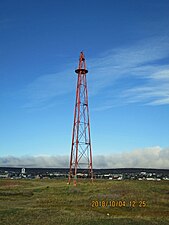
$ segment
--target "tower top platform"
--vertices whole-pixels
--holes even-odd
[[[84,74],[88,73],[88,70],[86,69],[77,69],[74,71],[78,74]]]
[[[79,64],[78,69],[77,69],[74,71],[78,74],[84,74],[88,73],[88,70],[86,69],[86,65],[84,53],[82,51],[80,54],[79,60]]]

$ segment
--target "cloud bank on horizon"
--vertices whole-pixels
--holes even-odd
[[[137,149],[133,151],[129,152],[117,153],[106,155],[95,155],[93,159],[93,167],[98,169],[105,168],[148,168],[165,169],[169,169],[169,148],[163,149],[158,146],[154,146],[156,147],[152,147],[141,149]],[[0,157],[0,167],[11,167],[42,168],[46,168],[51,167],[58,168],[69,168],[69,156],[65,155],[59,155],[57,156],[30,156],[16,157],[12,156]]]

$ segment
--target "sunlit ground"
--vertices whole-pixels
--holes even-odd
[[[123,224],[144,225],[142,224],[151,225],[159,224],[162,225],[169,225],[169,181],[124,181],[96,180],[92,183],[88,180],[79,180],[76,187],[67,184],[67,180],[4,180],[6,179],[0,181],[0,224],[5,225],[59,225],[65,224],[70,225],[77,224],[100,225],[105,224],[107,225],[112,224],[116,225]]]

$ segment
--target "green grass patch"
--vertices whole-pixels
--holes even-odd
[[[60,180],[0,180],[0,224],[5,225],[57,225],[55,224],[64,225],[89,224],[91,225],[112,224],[120,225],[124,224],[143,225],[141,224],[152,225],[161,224],[165,225],[169,224],[169,181],[120,181],[96,180],[92,183],[87,180],[78,180],[77,187],[74,187],[73,184],[67,186],[67,180]]]

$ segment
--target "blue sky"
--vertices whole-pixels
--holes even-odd
[[[89,72],[87,76],[88,82],[91,129],[93,152],[94,156],[105,155],[115,155],[115,159],[127,154],[134,158],[136,150],[140,158],[146,152],[152,152],[148,155],[158,155],[159,164],[151,164],[155,167],[167,167],[168,163],[163,161],[169,153],[168,135],[169,131],[169,34],[169,1],[165,0],[160,1],[154,0],[89,0],[84,1],[78,0],[51,0],[19,1],[5,0],[0,2],[0,128],[0,145],[1,165],[7,165],[3,159],[10,157],[34,157],[69,156],[70,152],[75,97],[76,75],[73,71],[77,68],[80,51],[84,51]]]

